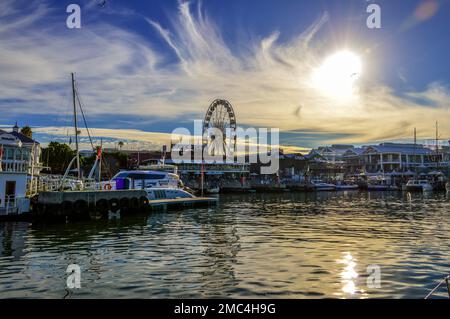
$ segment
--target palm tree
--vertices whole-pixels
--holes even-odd
[[[33,134],[32,130],[29,126],[25,126],[21,129],[20,133],[30,138],[32,138],[32,134]]]
[[[118,144],[120,151],[124,145],[124,142],[123,141],[119,141]]]

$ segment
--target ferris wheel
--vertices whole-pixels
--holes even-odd
[[[220,156],[221,155],[225,156],[232,155],[236,149],[236,117],[232,106],[228,101],[220,99],[215,99],[211,104],[207,110],[203,124],[203,136],[207,141],[208,155],[214,156],[216,155]]]

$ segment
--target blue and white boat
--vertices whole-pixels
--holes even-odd
[[[194,195],[184,190],[184,186],[181,180],[177,174],[164,171],[140,170],[128,170],[120,172],[113,177],[111,181],[102,184],[102,187],[106,189],[122,190],[129,189],[142,189],[146,191],[149,200],[187,198],[194,198]]]
[[[407,182],[405,189],[410,192],[417,192],[415,191],[423,192],[432,191],[433,189],[433,187],[428,180],[420,180],[412,179]]]
[[[322,180],[312,180],[311,183],[315,191],[332,191],[336,190],[336,185],[323,182]]]

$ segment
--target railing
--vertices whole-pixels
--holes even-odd
[[[74,191],[76,190],[95,189],[98,187],[98,183],[92,179],[85,179],[81,181],[76,178],[71,177],[67,177],[63,180],[62,176],[58,175],[43,175],[34,177],[27,185],[27,196],[31,197],[43,191],[51,191],[70,190]]]

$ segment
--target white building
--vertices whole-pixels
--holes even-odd
[[[386,172],[384,173],[397,172],[414,171],[417,169],[433,169],[442,166],[442,153],[438,154],[434,151],[419,144],[385,143],[381,143],[383,144],[366,146],[361,156],[365,171],[369,173]]]
[[[29,200],[27,197],[27,187],[29,180],[29,175],[34,176],[39,174],[41,167],[39,159],[41,150],[39,143],[28,137],[20,133],[17,124],[10,133],[0,129],[0,216],[5,215],[27,212],[29,209]]]
[[[30,175],[38,176],[42,168],[42,164],[40,162],[41,148],[40,143],[20,133],[17,124],[16,124],[10,133],[0,129],[0,147],[2,155],[0,159],[1,164],[0,167],[0,171],[11,172],[25,172]]]
[[[309,154],[312,158],[315,154],[320,155],[323,160],[330,164],[343,164],[345,163],[344,154],[348,151],[354,149],[354,145],[333,144],[335,145],[327,146],[321,146],[316,149],[311,150]]]

